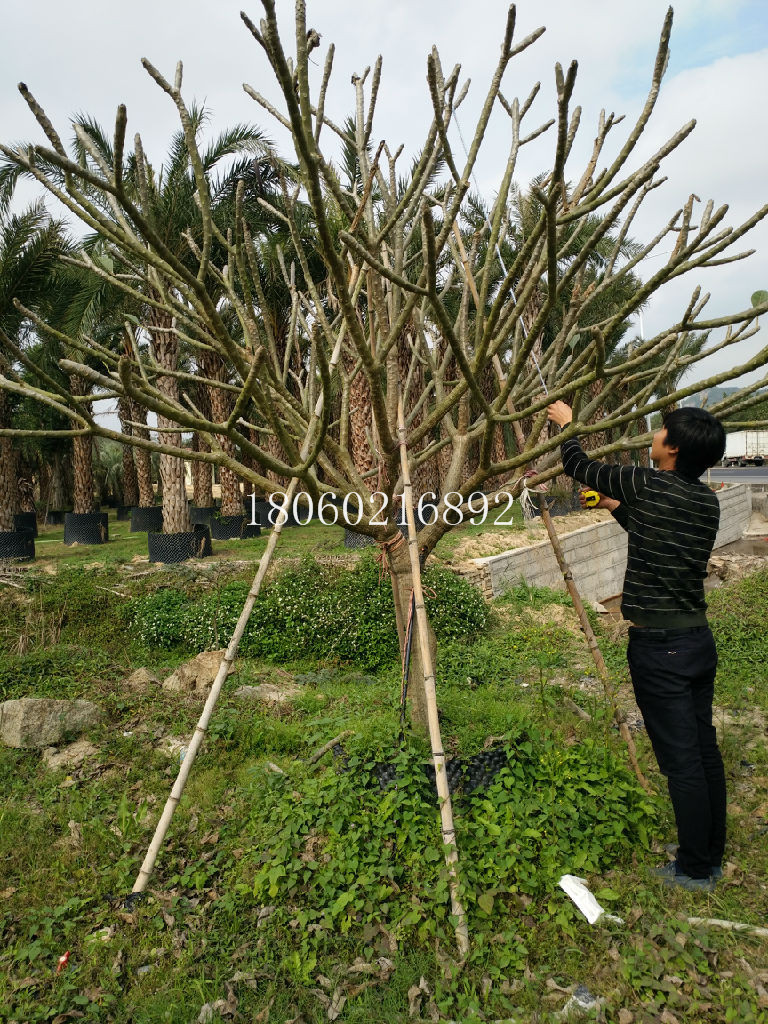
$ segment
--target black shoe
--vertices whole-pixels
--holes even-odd
[[[719,880],[723,878],[723,871],[721,865],[712,865],[710,871],[710,877],[715,880]],[[665,850],[670,857],[675,858],[680,845],[671,843],[665,846]]]
[[[672,861],[660,867],[651,869],[651,874],[668,886],[682,888],[689,891],[697,891],[714,892],[715,882],[712,877],[702,878],[694,878],[677,870],[677,861]]]

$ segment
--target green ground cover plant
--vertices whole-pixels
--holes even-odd
[[[160,689],[127,690],[122,679],[141,664],[161,674],[191,653],[135,643],[113,615],[167,592],[171,580],[186,608],[213,601],[236,582],[223,573],[212,582],[189,570],[164,570],[128,583],[115,567],[30,580],[0,595],[3,613],[33,608],[46,622],[62,602],[69,610],[54,642],[48,626],[29,631],[21,655],[6,646],[0,659],[2,696],[90,697],[105,708],[108,721],[90,735],[99,755],[73,770],[45,769],[38,751],[0,750],[0,1018],[21,1021],[190,1022],[209,1004],[209,1020],[326,1021],[334,999],[342,1022],[408,1022],[409,991],[417,1019],[553,1021],[578,982],[603,999],[602,1019],[614,1023],[623,1009],[639,1024],[767,1021],[764,991],[768,949],[764,940],[687,923],[689,915],[764,923],[768,800],[764,718],[768,673],[756,626],[768,616],[768,573],[759,573],[710,595],[711,613],[721,652],[716,698],[730,791],[728,873],[712,897],[663,891],[646,873],[673,835],[669,808],[643,732],[636,733],[639,757],[660,795],[650,799],[637,787],[597,692],[578,689],[591,672],[581,637],[547,610],[569,602],[558,594],[521,587],[493,604],[478,635],[441,642],[438,682],[443,734],[451,756],[468,759],[494,735],[510,759],[488,789],[455,800],[462,875],[473,940],[470,958],[460,969],[455,962],[435,804],[422,771],[428,752],[417,736],[399,740],[399,665],[397,657],[371,670],[311,651],[279,664],[248,654],[227,684],[144,904],[128,910],[123,906],[179,761],[163,747],[167,739],[187,740],[199,712],[199,701]],[[584,875],[602,904],[625,921],[589,926],[555,884],[559,871]],[[239,685],[284,679],[302,688],[284,704],[243,703],[232,696]],[[603,648],[625,695],[624,637],[598,624]],[[345,728],[347,765],[330,754],[310,767],[309,754]],[[393,759],[399,770],[398,785],[381,791],[370,766]],[[563,701],[567,692],[590,711],[591,721],[577,720]],[[69,949],[69,966],[57,976],[57,959]]]
[[[321,564],[307,557],[298,568],[282,572],[267,588],[257,604],[241,644],[242,655],[281,663],[305,657],[328,658],[375,670],[397,659],[398,647],[391,585],[369,554],[351,571]],[[180,645],[195,652],[224,646],[233,630],[251,584],[245,581],[234,581],[195,600],[175,589],[161,590],[133,602],[124,612],[134,637],[147,648],[171,649]],[[424,573],[429,612],[438,640],[469,639],[484,630],[488,612],[482,596],[471,585],[446,570],[434,568]]]

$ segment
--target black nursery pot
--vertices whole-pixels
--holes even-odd
[[[49,510],[46,515],[46,525],[60,526],[63,525],[65,520],[66,510]]]
[[[116,517],[117,521],[130,521],[133,506],[119,505],[117,506]]]
[[[38,536],[36,512],[22,512],[14,515],[14,531],[31,531],[34,537]]]
[[[0,560],[33,560],[35,556],[35,541],[34,534],[28,530],[0,531]]]
[[[217,513],[217,506],[202,506],[190,505],[189,510],[191,525],[209,525],[213,516]]]
[[[193,531],[168,534],[157,532],[148,532],[148,553],[150,562],[179,563],[192,558],[198,558],[212,555],[211,536],[208,527],[198,524]]]
[[[162,506],[155,505],[150,507],[134,507],[131,511],[131,523],[130,532],[158,532],[162,530],[163,522],[163,513]]]
[[[259,536],[261,527],[249,527],[249,517],[243,514],[236,515],[214,516],[210,519],[209,524],[212,538],[219,540],[239,539],[246,535],[245,532],[246,528],[255,529],[257,533],[249,532],[247,536]]]
[[[91,513],[65,513],[64,544],[85,544],[92,545],[105,543],[109,541],[108,530],[108,514],[104,512],[95,512]]]

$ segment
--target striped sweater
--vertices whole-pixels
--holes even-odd
[[[718,529],[720,512],[718,499],[706,485],[676,472],[634,467],[611,466],[589,458],[575,438],[561,444],[563,471],[581,483],[621,502],[612,515],[629,534],[628,557],[621,607],[624,618],[638,625],[667,628],[682,628],[707,625],[704,586],[708,562]]]

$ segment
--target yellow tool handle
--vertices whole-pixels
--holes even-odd
[[[596,507],[601,499],[600,494],[593,490],[584,490],[582,493],[587,507],[592,508]]]

